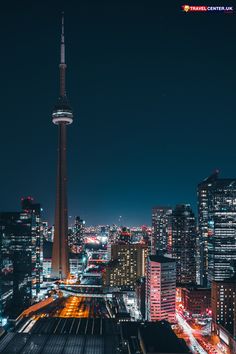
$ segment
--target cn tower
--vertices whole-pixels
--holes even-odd
[[[60,94],[57,102],[54,108],[52,116],[52,122],[58,126],[58,157],[57,178],[56,197],[55,220],[55,225],[53,246],[52,259],[52,278],[64,279],[68,277],[69,271],[68,244],[68,218],[67,195],[67,145],[66,141],[67,135],[67,126],[73,122],[73,114],[66,95],[65,83],[66,73],[65,52],[64,27],[64,14],[62,14],[61,44],[60,47],[60,62],[59,66],[60,74]]]

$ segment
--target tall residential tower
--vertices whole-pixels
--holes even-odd
[[[158,252],[162,252],[163,254],[167,253],[171,253],[171,247],[172,225],[172,213],[173,211],[171,207],[167,206],[157,206],[152,209],[152,224],[153,230],[151,250],[151,254],[154,255]]]
[[[55,229],[53,246],[52,267],[52,277],[61,279],[66,278],[69,272],[68,247],[68,220],[67,197],[67,167],[66,150],[67,146],[66,141],[67,129],[67,125],[73,123],[73,114],[66,95],[65,84],[66,69],[65,56],[64,27],[64,16],[62,16],[61,48],[60,55],[60,63],[59,67],[60,71],[60,94],[57,103],[54,108],[52,116],[52,122],[58,126],[58,160],[57,181],[56,198],[55,221]]]
[[[189,204],[181,204],[177,205],[173,211],[172,220],[172,256],[176,261],[176,269],[177,283],[179,284],[196,283],[196,261],[195,257],[196,253],[196,222],[194,214]]]

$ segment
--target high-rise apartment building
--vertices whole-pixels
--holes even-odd
[[[212,331],[219,336],[220,340],[229,347],[231,353],[236,353],[236,289],[236,276],[222,281],[212,281],[211,301],[212,311]]]
[[[103,280],[104,286],[111,287],[117,287],[134,289],[135,284],[138,278],[145,276],[147,254],[148,252],[146,244],[132,244],[123,242],[121,243],[110,244],[110,261],[107,265]]]
[[[166,320],[172,323],[175,321],[176,290],[176,265],[175,260],[165,257],[157,255],[149,255],[147,265],[146,288],[146,319],[149,321],[155,321]]]
[[[152,222],[153,232],[151,246],[151,254],[155,255],[157,251],[163,253],[163,254],[172,252],[171,251],[172,219],[172,209],[171,207],[163,206],[157,206],[152,209]]]
[[[215,173],[198,185],[198,211],[201,254],[201,285],[209,285],[214,280],[222,280],[230,277],[234,274],[236,258],[236,179],[223,179],[218,177],[219,173],[217,170]]]
[[[196,281],[196,222],[194,214],[189,204],[181,204],[177,205],[173,211],[172,218],[172,256],[176,261],[176,269],[177,283],[180,284],[195,283]]]

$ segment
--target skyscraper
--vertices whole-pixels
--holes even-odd
[[[66,278],[69,273],[68,246],[68,220],[67,197],[67,145],[66,141],[67,133],[67,125],[73,123],[73,114],[66,95],[65,82],[66,67],[65,58],[64,26],[64,16],[62,16],[61,48],[60,55],[60,63],[59,67],[60,71],[60,94],[57,103],[54,108],[52,116],[52,120],[54,124],[58,125],[58,159],[57,182],[56,198],[55,221],[55,230],[53,246],[52,267],[52,277],[61,279]]]
[[[222,280],[230,277],[235,273],[236,251],[236,179],[223,179],[218,177],[219,173],[217,170],[215,173],[198,185],[198,199],[199,221],[199,227],[201,247],[201,258],[202,262],[201,267],[201,281],[203,285],[209,285],[214,280]]]
[[[146,319],[149,321],[155,321],[166,320],[170,322],[175,322],[176,286],[176,265],[175,260],[165,257],[157,255],[150,255],[148,258],[147,267],[146,290]]]
[[[189,204],[182,204],[177,206],[173,211],[172,220],[172,256],[176,261],[177,283],[181,284],[192,283],[196,283],[196,257],[195,259],[196,251],[196,223],[194,214]]]
[[[154,256],[155,255],[157,251],[165,253],[170,253],[171,244],[171,223],[172,209],[171,207],[163,206],[157,206],[152,209],[152,222],[153,232],[152,239],[151,252]]]
[[[207,178],[202,182],[198,184],[197,194],[198,198],[198,219],[199,235],[200,269],[200,284],[207,287],[208,279],[208,246],[209,236],[208,232],[209,210],[209,190],[212,186],[212,182],[214,185],[218,177],[218,171],[215,171],[212,175]]]
[[[32,260],[32,275],[33,281],[36,291],[36,296],[40,291],[40,284],[43,280],[43,226],[41,220],[41,207],[39,203],[34,203],[33,198],[31,197],[21,198],[21,204],[23,211],[31,216],[31,238]]]

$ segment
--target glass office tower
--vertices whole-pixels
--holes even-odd
[[[236,251],[236,179],[223,179],[219,178],[219,173],[217,170],[215,173],[198,185],[198,197],[199,227],[201,246],[201,281],[202,285],[210,285],[213,280],[219,281],[231,277],[235,273]]]

